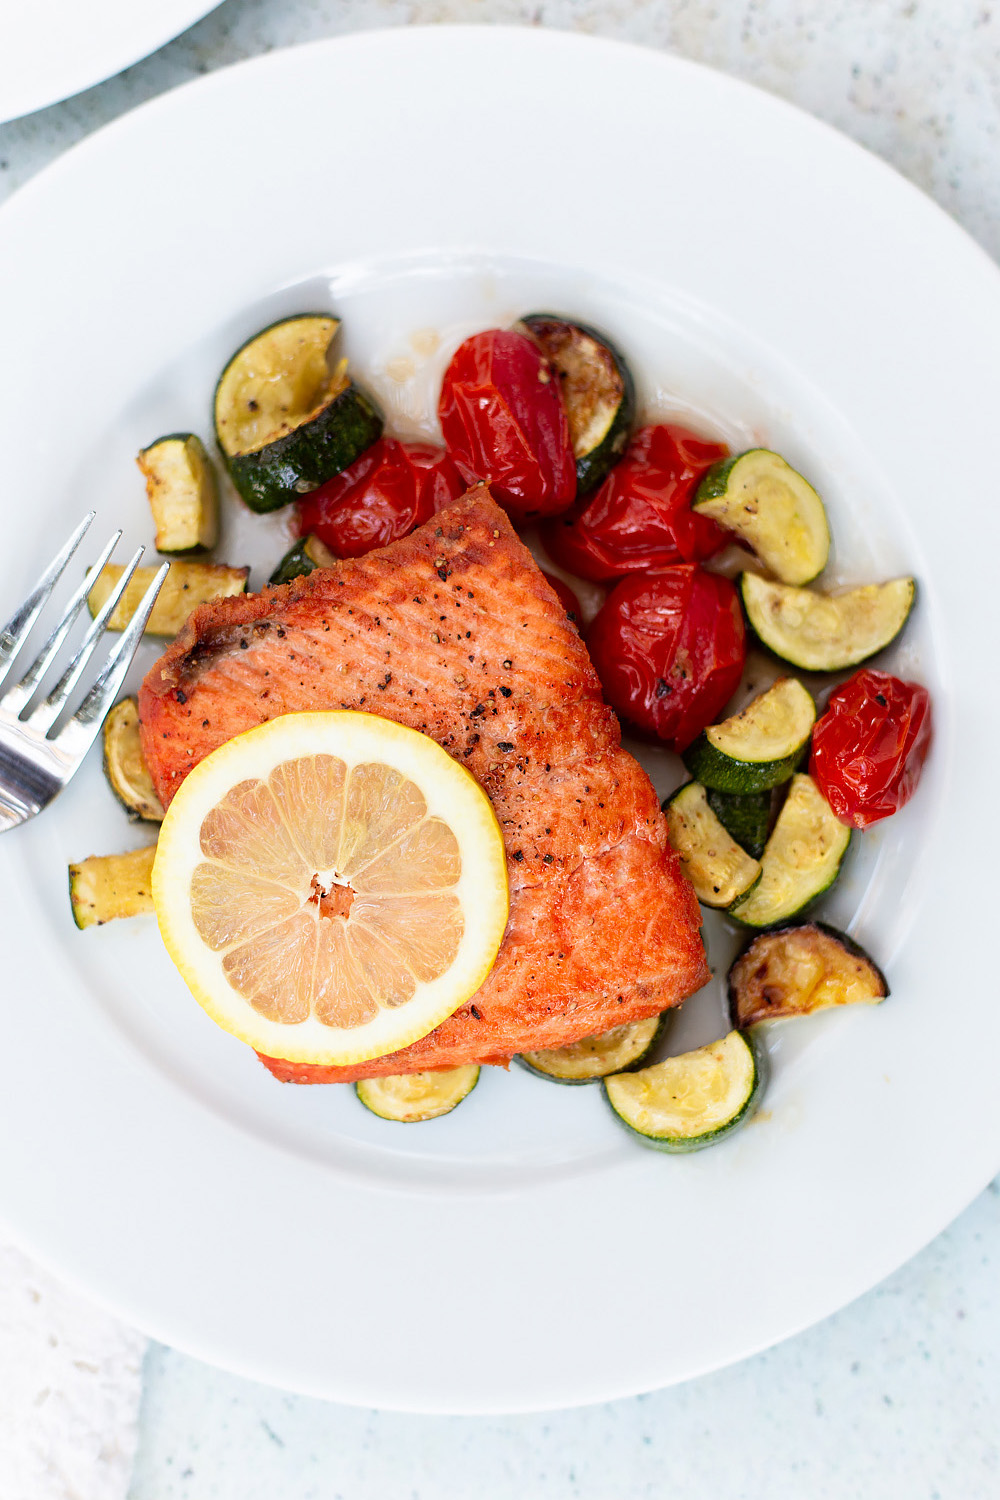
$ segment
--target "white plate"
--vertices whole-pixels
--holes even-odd
[[[566,1089],[495,1069],[454,1116],[407,1130],[364,1115],[349,1090],[282,1088],[193,1005],[146,919],[77,934],[65,898],[66,860],[141,842],[110,799],[95,756],[58,806],[0,846],[0,902],[5,934],[0,1210],[35,1253],[153,1335],[251,1376],[345,1401],[427,1411],[527,1410],[609,1398],[693,1376],[774,1342],[841,1306],[899,1265],[965,1205],[1000,1165],[1000,1024],[994,951],[996,803],[990,769],[1000,730],[995,683],[997,508],[990,493],[999,392],[1000,276],[945,216],[876,160],[774,98],[665,55],[546,32],[436,29],[361,35],[262,58],[160,98],[78,146],[14,198],[1,213],[0,493],[6,498],[0,591],[5,606],[88,503],[141,539],[151,532],[134,451],[159,432],[190,425],[209,436],[212,380],[236,342],[279,312],[331,302],[346,314],[350,349],[366,377],[412,420],[461,333],[552,302],[610,328],[636,361],[649,408],[694,408],[729,433],[774,442],[828,495],[841,577],[916,572],[922,599],[896,663],[933,686],[937,741],[917,798],[899,817],[863,837],[827,914],[854,929],[888,968],[894,996],[884,1005],[793,1025],[772,1042],[774,1081],[761,1118],[726,1145],[685,1159],[646,1153],[613,1126],[597,1089]],[[241,519],[223,545],[231,561],[277,557],[283,522]]]
[[[108,78],[161,47],[194,24],[218,4],[220,0],[24,0],[4,6],[2,45],[0,49],[0,122],[10,120],[62,100]]]

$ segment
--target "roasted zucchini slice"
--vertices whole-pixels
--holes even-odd
[[[161,823],[166,813],[155,791],[150,773],[142,753],[137,702],[132,698],[127,698],[115,706],[107,716],[103,728],[104,771],[112,791],[132,819]]]
[[[178,633],[195,607],[204,602],[245,592],[250,569],[246,567],[237,568],[199,561],[176,560],[172,562],[147,624],[145,634],[171,638]],[[138,567],[109,619],[108,630],[123,631],[157,571],[152,567]],[[92,616],[96,616],[120,579],[123,569],[118,564],[107,564],[96,578],[88,596],[88,607]]]
[[[768,449],[753,449],[717,463],[701,480],[692,509],[708,517],[745,540],[771,574],[786,584],[803,585],[816,578],[826,565],[830,546],[830,534],[824,505],[814,488],[778,454]]]
[[[708,789],[706,794],[709,806],[727,831],[752,858],[759,860],[763,852],[770,829],[772,794],[768,792],[745,795],[731,794]]]
[[[800,773],[794,776],[786,799],[762,856],[762,874],[759,883],[731,906],[729,914],[744,925],[762,928],[777,925],[796,915],[832,886],[838,874],[851,837],[851,829],[838,821],[810,775]]]
[[[662,1029],[662,1017],[656,1016],[645,1020],[616,1027],[604,1033],[586,1037],[560,1048],[541,1050],[521,1054],[516,1060],[531,1072],[561,1084],[576,1085],[596,1082],[611,1073],[618,1073],[638,1066],[650,1052]]]
[[[151,888],[151,877],[156,848],[155,844],[121,855],[92,856],[79,863],[69,865],[69,889],[74,922],[81,929],[103,924],[113,919],[149,913],[154,910]]]
[[[683,758],[689,772],[706,786],[720,791],[744,795],[768,790],[788,779],[800,762],[808,744],[817,711],[811,695],[796,678],[780,679],[736,714],[717,725],[709,726],[686,751]]]
[[[328,568],[334,566],[338,560],[334,553],[315,535],[310,534],[296,542],[284,556],[268,580],[271,585],[279,585],[287,583],[297,577],[306,575],[319,568]]]
[[[634,381],[624,357],[604,335],[589,327],[545,312],[522,318],[520,326],[535,340],[559,377],[576,463],[578,496],[590,493],[601,483],[625,450],[635,418],[636,408]]]
[[[637,1072],[615,1075],[604,1080],[604,1092],[618,1120],[645,1144],[668,1153],[684,1153],[714,1145],[748,1120],[759,1102],[765,1082],[764,1056],[760,1049],[737,1029],[723,1038],[691,1052],[675,1056]]]
[[[833,672],[857,665],[884,649],[901,631],[913,606],[916,589],[913,577],[902,577],[877,585],[865,585],[828,595],[771,581],[745,571],[740,577],[740,588],[747,619],[760,641],[778,657],[805,671]]]
[[[355,1085],[356,1096],[368,1110],[383,1119],[404,1123],[422,1122],[447,1114],[466,1098],[478,1082],[480,1069],[478,1064],[468,1064],[453,1069],[428,1071],[359,1080]]]
[[[254,336],[234,354],[220,377],[215,394],[215,425],[217,440],[235,486],[249,507],[259,513],[270,512],[302,496],[348,467],[382,434],[382,416],[370,398],[350,380],[345,359],[331,371],[327,358],[340,321],[326,314],[305,314],[279,321]]]
[[[218,538],[218,496],[215,472],[199,438],[191,433],[177,433],[160,438],[139,453],[137,463],[145,478],[147,495],[156,529],[155,544],[157,551],[167,555],[201,552],[212,549]]]
[[[682,870],[690,881],[699,901],[710,907],[728,907],[738,898],[748,893],[761,878],[762,869],[757,859],[751,858],[729,834],[708,803],[704,786],[692,780],[680,788],[664,805],[670,842],[679,856]]]
[[[743,1029],[764,1021],[810,1015],[828,1007],[878,1003],[889,994],[885,977],[867,953],[846,935],[823,923],[806,923],[759,935],[732,965],[728,977],[728,993],[733,1026]]]

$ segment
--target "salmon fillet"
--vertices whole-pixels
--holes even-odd
[[[262,1059],[279,1078],[303,1082],[333,1082],[482,1061],[501,1062],[522,1051],[558,1046],[670,1008],[708,980],[697,902],[667,841],[665,821],[647,774],[620,746],[620,731],[580,637],[536,564],[485,487],[478,487],[400,542],[260,593],[222,599],[200,606],[142,683],[139,700],[143,752],[165,808],[188,772],[221,743],[277,715],[301,710],[358,709],[379,714],[430,735],[473,773],[493,802],[506,844],[511,900],[509,922],[495,965],[474,999],[425,1037],[397,1053],[348,1067],[322,1067]]]

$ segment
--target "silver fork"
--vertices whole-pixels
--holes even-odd
[[[93,582],[111,556],[123,532],[116,531],[87,577],[81,582],[34,662],[15,683],[7,684],[14,661],[96,514],[91,510],[44,572],[33,590],[0,633],[0,832],[19,825],[39,813],[72,778],[98,733],[125,676],[170,565],[162,564],[138,607],[76,711],[56,734],[53,729],[107,628],[107,622],[137,568],[144,549],[139,547],[125,568],[119,582],[90,625],[76,652],[50,692],[29,713],[25,713],[86,603]]]

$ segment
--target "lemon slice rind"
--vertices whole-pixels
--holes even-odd
[[[302,1063],[345,1067],[400,1050],[432,1031],[476,993],[492,968],[506,927],[509,910],[506,858],[501,830],[489,799],[470,773],[428,736],[374,715],[350,711],[296,713],[278,717],[225,743],[196,766],[178,789],[162,824],[152,876],[153,898],[161,935],[169,954],[196,1000],[216,1023],[263,1054]],[[236,784],[255,778],[263,780],[282,762],[314,755],[335,755],[350,769],[367,762],[389,766],[416,784],[426,801],[428,818],[439,818],[452,829],[461,855],[461,873],[449,889],[460,903],[464,929],[453,960],[440,976],[417,985],[413,998],[394,1008],[381,1008],[373,1019],[351,1027],[328,1025],[311,1014],[304,1021],[282,1022],[262,1015],[231,986],[223,968],[224,952],[216,952],[201,938],[191,910],[191,884],[195,869],[204,859],[200,838],[202,822]]]

